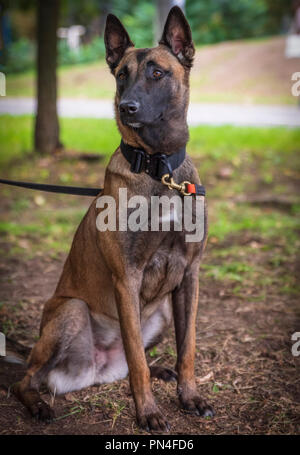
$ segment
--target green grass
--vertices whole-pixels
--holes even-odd
[[[95,152],[108,156],[115,150],[119,143],[120,137],[114,120],[100,119],[71,119],[63,118],[60,120],[61,136],[62,143],[69,149],[74,149],[78,151]],[[10,161],[16,158],[20,158],[32,152],[32,147],[34,120],[33,117],[28,115],[15,117],[13,116],[5,115],[0,117],[0,166],[6,164]]]
[[[298,239],[297,231],[300,227],[300,218],[291,214],[285,214],[278,211],[265,211],[260,208],[246,205],[248,204],[235,205],[229,204],[225,201],[215,204],[215,212],[217,216],[210,225],[210,235],[214,237],[221,242],[225,240],[229,235],[233,235],[241,231],[256,234],[265,239],[276,238],[281,238],[288,237],[289,242],[294,242]]]
[[[190,128],[190,141],[188,145],[188,152],[192,155],[206,158],[202,170],[219,160],[225,162],[229,162],[237,166],[241,163],[241,154],[250,152],[254,156],[263,156],[269,163],[280,164],[282,160],[288,160],[289,156],[300,150],[300,129],[272,128],[261,128],[222,126],[218,127],[206,126],[199,126]],[[114,120],[102,119],[78,119],[62,118],[60,122],[61,126],[61,139],[66,148],[89,152],[97,152],[109,157],[118,145],[121,139]],[[0,118],[0,165],[6,164],[13,159],[22,157],[32,151],[33,125],[33,117],[27,115],[15,117],[3,114]]]
[[[210,156],[214,160],[226,159],[240,165],[241,157],[241,152],[250,151],[254,154],[267,156],[277,152],[282,152],[283,156],[300,149],[300,129],[290,129],[282,127],[271,128],[237,127],[225,125],[216,127],[212,126],[201,126],[190,128],[191,132],[189,146],[189,150],[193,153],[204,153]]]
[[[29,116],[16,118],[11,116],[6,115],[0,117],[0,166],[14,159],[23,157],[31,151],[33,135],[33,117]]]
[[[242,262],[233,261],[228,264],[215,265],[213,264],[202,264],[202,269],[206,270],[206,276],[212,277],[216,280],[220,280],[243,281],[244,274],[248,274],[253,271],[253,267],[250,266]]]
[[[50,251],[54,258],[57,252],[67,252],[70,247],[70,240],[74,234],[76,229],[83,217],[86,210],[82,208],[78,209],[74,208],[50,210],[43,209],[39,210],[30,208],[27,213],[31,212],[31,216],[30,220],[24,220],[22,216],[16,212],[11,211],[13,220],[5,221],[0,220],[0,237],[6,238],[13,246],[11,250],[11,254],[26,254],[27,257],[34,257],[37,251]],[[31,247],[27,247],[30,243]]]

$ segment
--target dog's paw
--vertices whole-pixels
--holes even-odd
[[[211,418],[214,417],[215,413],[213,409],[210,405],[207,404],[207,402],[198,396],[197,396],[187,399],[180,399],[182,408],[188,413],[203,417],[207,417]]]
[[[169,432],[170,428],[170,425],[166,419],[161,413],[162,412],[158,411],[153,413],[143,415],[137,418],[138,424],[141,428],[149,432],[153,431],[164,432]]]
[[[41,400],[30,407],[31,416],[40,421],[48,423],[52,421],[55,417],[54,411],[50,407],[48,404]]]
[[[150,367],[150,373],[151,377],[156,377],[154,378],[160,379],[166,382],[177,381],[177,373],[171,369],[160,366],[154,366]]]
[[[11,390],[14,394],[24,405],[30,413],[32,417],[40,421],[49,422],[55,418],[54,410],[45,402],[41,399],[39,394],[37,390],[29,389],[22,389],[20,381],[12,385]]]

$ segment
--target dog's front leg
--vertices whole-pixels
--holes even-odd
[[[199,268],[199,263],[197,260],[185,273],[181,285],[172,293],[172,300],[176,338],[177,350],[177,361],[176,368],[178,375],[178,395],[182,407],[191,413],[203,416],[214,416],[213,410],[199,395],[196,388],[194,368],[196,330],[196,320],[198,304]]]
[[[115,278],[114,283],[119,317],[122,337],[129,370],[129,376],[131,389],[135,403],[138,423],[141,427],[147,430],[164,431],[168,431],[170,427],[164,416],[161,413],[155,402],[151,389],[150,374],[146,359],[141,330],[140,315],[139,293],[136,288],[140,288],[132,277],[129,285],[129,281],[123,279]]]

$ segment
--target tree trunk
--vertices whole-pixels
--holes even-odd
[[[169,12],[172,7],[178,5],[184,12],[185,0],[156,0],[156,15],[154,27],[154,32],[155,44],[154,42],[155,46],[160,39],[162,35],[165,23]]]
[[[35,128],[35,150],[42,154],[52,153],[61,145],[59,141],[59,127],[57,111],[57,81],[56,77],[57,55],[57,31],[59,12],[59,6],[60,0],[38,0],[37,19],[37,41],[38,45],[37,54],[37,112]]]
[[[4,49],[4,43],[3,28],[2,30],[3,25],[4,7],[3,2],[0,1],[0,59],[0,63],[3,64],[2,58],[1,57],[3,57]]]
[[[0,3],[0,49],[1,55],[4,49],[3,30],[2,32],[2,19],[3,21],[2,17],[3,15],[2,11],[1,2]]]
[[[112,2],[109,0],[100,0],[99,4],[100,14],[99,33],[100,36],[104,36],[104,32],[105,28],[106,20],[108,13],[112,11]]]

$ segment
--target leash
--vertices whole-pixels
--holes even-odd
[[[0,179],[0,183],[30,189],[56,193],[63,194],[67,194],[85,196],[97,196],[102,190],[102,188],[90,188],[67,186],[54,185],[37,183],[15,181],[3,179]]]
[[[185,147],[175,154],[169,155],[158,153],[152,155],[141,149],[137,149],[123,142],[122,139],[120,147],[122,153],[125,158],[130,164],[131,172],[138,174],[144,172],[154,179],[160,181],[170,189],[175,189],[185,196],[193,195],[198,195],[205,196],[205,190],[204,186],[185,181],[179,184],[174,181],[173,176],[173,171],[181,165],[185,158],[186,154]],[[4,179],[0,179],[0,183],[19,187],[42,191],[63,194],[86,196],[97,196],[104,189],[100,188],[89,188],[69,186],[54,185],[37,183],[16,181]]]

